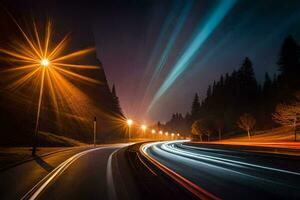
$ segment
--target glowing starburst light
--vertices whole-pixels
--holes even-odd
[[[44,87],[48,87],[45,92],[52,102],[52,104],[57,112],[59,107],[63,109],[65,114],[71,115],[76,114],[83,109],[78,107],[78,101],[82,101],[84,95],[70,80],[96,83],[100,83],[98,81],[86,76],[80,75],[77,71],[81,69],[97,69],[97,66],[74,64],[68,63],[75,58],[77,59],[95,50],[93,48],[89,48],[80,50],[66,54],[64,52],[69,35],[64,36],[61,41],[56,44],[54,44],[52,36],[52,28],[50,22],[46,23],[45,30],[40,32],[35,22],[32,31],[27,32],[13,19],[20,32],[23,40],[13,40],[8,49],[0,48],[0,53],[5,54],[4,59],[16,65],[4,71],[5,72],[12,72],[13,75],[18,76],[7,88],[13,90],[26,88],[27,92],[34,92],[38,85],[38,95],[31,95],[38,97],[37,113],[35,135],[37,134],[38,130],[41,106],[44,92]],[[76,68],[76,72],[71,70]],[[30,88],[29,84],[32,84]]]
[[[42,59],[41,61],[41,65],[45,67],[48,67],[49,63],[48,59]]]

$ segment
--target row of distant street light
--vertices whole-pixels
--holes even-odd
[[[165,132],[161,130],[151,129],[151,134],[154,135],[156,134],[162,136],[171,136],[172,139],[175,139],[175,136],[178,140],[181,136],[179,133],[170,133],[167,131]],[[127,119],[126,123],[127,123],[129,133],[128,134],[129,139],[131,139],[131,127],[133,126],[134,122],[132,119]],[[145,134],[148,129],[148,127],[144,124],[140,124],[142,125],[137,125],[138,128],[140,126],[141,131],[142,129],[143,135],[144,137],[145,135]]]

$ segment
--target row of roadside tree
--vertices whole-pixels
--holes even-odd
[[[300,110],[300,97],[298,93],[300,89],[300,47],[296,41],[292,36],[288,36],[284,41],[279,52],[278,65],[278,74],[272,77],[266,72],[264,83],[258,83],[253,70],[253,64],[250,58],[246,57],[243,61],[241,67],[237,70],[220,76],[219,80],[213,82],[213,84],[209,85],[204,99],[201,102],[197,93],[196,93],[193,100],[190,112],[187,112],[184,116],[180,113],[174,113],[169,121],[165,124],[158,122],[157,126],[161,129],[166,129],[188,134],[191,133],[193,137],[206,140],[226,138],[240,134],[243,130],[248,133],[249,140],[251,137],[251,131],[256,130],[264,130],[280,126],[280,125],[297,127]]]

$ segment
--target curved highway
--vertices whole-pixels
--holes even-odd
[[[93,148],[88,147],[84,148],[74,148],[74,150],[65,151],[49,155],[50,156],[40,157],[16,166],[0,173],[0,177],[1,181],[0,186],[0,199],[57,199],[114,199],[115,191],[113,180],[112,164],[113,155],[120,149],[130,144],[112,144],[110,145],[104,145]]]
[[[213,145],[196,145],[185,143],[187,141],[174,141],[172,142],[164,142],[148,143],[142,147],[142,151],[148,156],[174,172],[197,186],[221,199],[300,199],[300,159],[296,156],[281,155],[268,153],[243,151],[238,148],[217,147]]]
[[[161,142],[138,144],[127,146],[130,144],[118,144],[104,145],[93,148],[84,148],[61,152],[47,156],[37,158],[6,170],[0,173],[0,199],[6,199],[117,199],[174,199],[186,200],[194,199],[300,199],[300,158],[296,156],[280,155],[260,152],[245,150],[237,147],[231,148],[225,145],[196,144],[186,143],[186,141],[174,141],[170,142]]]

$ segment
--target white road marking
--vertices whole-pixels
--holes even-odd
[[[115,151],[111,153],[108,159],[107,166],[106,174],[108,191],[108,198],[111,200],[116,200],[117,198],[113,177],[112,168],[112,156],[120,149],[116,149]]]
[[[110,148],[108,147],[97,147],[99,148],[90,149],[79,153],[73,156],[62,163],[52,171],[40,181],[29,191],[20,199],[23,200],[27,199],[31,200],[35,200],[40,194],[55,177],[59,175],[64,171],[75,161],[82,156],[93,151],[94,151],[105,148]],[[31,196],[30,194],[34,191],[34,192]]]

